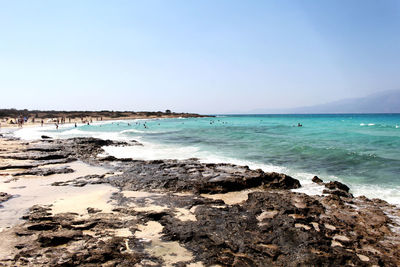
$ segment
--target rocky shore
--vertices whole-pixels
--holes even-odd
[[[201,164],[197,159],[141,161],[102,155],[104,146],[127,146],[142,145],[137,142],[119,142],[89,138],[75,138],[62,140],[44,139],[27,143],[19,140],[0,138],[0,179],[8,184],[36,179],[48,179],[62,175],[62,179],[53,182],[48,186],[62,191],[71,188],[82,191],[97,186],[107,186],[114,190],[109,199],[104,200],[111,209],[88,206],[83,202],[71,204],[70,210],[59,211],[54,203],[38,205],[32,203],[20,222],[0,232],[0,265],[11,266],[99,266],[337,266],[400,266],[400,209],[382,200],[363,197],[354,197],[347,186],[338,182],[326,182],[315,176],[313,181],[325,187],[323,195],[311,196],[290,191],[301,186],[299,181],[285,174],[271,173],[230,164]],[[77,177],[72,175],[78,171],[71,165],[75,162],[103,168],[104,172],[90,173]],[[9,192],[0,192],[0,210],[20,197]],[[83,211],[77,213],[74,206],[81,206]]]

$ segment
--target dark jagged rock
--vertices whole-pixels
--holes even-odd
[[[56,246],[64,244],[81,237],[84,235],[81,231],[67,230],[60,230],[62,231],[50,232],[44,232],[39,235],[37,240],[41,243],[41,246],[45,247],[52,246]]]
[[[190,191],[198,193],[223,193],[257,187],[261,186],[265,188],[278,189],[291,189],[300,187],[299,181],[287,175],[275,173],[266,173],[261,170],[252,170],[245,166],[239,166],[231,164],[204,164],[194,160],[179,161],[173,160],[162,160],[146,161],[130,160],[123,168],[124,172],[122,175],[109,177],[105,180],[114,185],[127,190],[158,189],[165,189],[173,192],[186,191]]]
[[[383,224],[388,219],[380,212],[381,219],[374,224],[366,226],[353,227],[357,220],[364,222],[368,221],[368,215],[361,213],[356,216],[348,216],[349,210],[337,211],[327,211],[323,204],[311,197],[303,194],[291,193],[258,192],[249,194],[248,199],[243,204],[223,207],[199,206],[195,211],[197,222],[183,222],[169,216],[163,216],[161,220],[164,227],[165,239],[180,242],[195,252],[198,260],[202,260],[207,265],[219,264],[231,266],[343,266],[351,265],[356,266],[369,266],[373,265],[396,266],[396,262],[390,255],[367,253],[366,247],[383,242],[385,229],[379,230],[374,241],[366,243],[356,237],[368,236],[367,232]]]
[[[264,187],[268,188],[277,189],[293,189],[300,188],[301,186],[300,182],[298,180],[291,177],[285,174],[273,172],[268,172],[270,173],[265,173],[266,177],[268,177],[268,182],[264,184]]]
[[[279,189],[290,189],[299,188],[300,184],[298,180],[296,180],[291,177],[284,174],[273,173],[265,173],[261,170],[256,170],[255,173],[249,170],[241,176],[234,173],[223,174],[219,174],[219,175],[201,183],[197,184],[197,191],[200,193],[223,193],[235,191],[240,191],[245,189],[257,187],[262,186],[266,188]]]
[[[42,161],[51,160],[55,160],[68,158],[70,155],[66,153],[37,153],[32,152],[28,153],[25,153],[13,154],[5,156],[0,156],[3,158],[13,159],[18,160],[38,160]]]
[[[39,231],[48,230],[52,230],[56,229],[59,225],[58,223],[50,222],[42,222],[44,223],[33,224],[28,226],[27,229],[30,230]]]
[[[348,186],[340,182],[336,181],[332,181],[330,182],[325,184],[325,187],[329,189],[334,190],[336,189],[344,191],[348,193],[350,189]]]
[[[349,187],[344,184],[337,181],[330,182],[325,184],[325,187],[329,189],[330,190],[324,189],[323,192],[325,194],[330,194],[339,197],[353,198],[353,195],[348,191],[350,190]]]
[[[51,208],[49,207],[34,205],[29,210],[28,214],[23,216],[22,218],[29,221],[34,222],[40,221],[51,220]]]
[[[96,157],[96,155],[105,151],[101,148],[104,146],[108,146],[112,145],[117,146],[125,146],[130,145],[126,142],[114,141],[88,137],[78,137],[80,138],[63,139],[59,139],[55,141],[56,145],[59,145],[63,147],[64,151],[67,151],[78,157],[82,159],[86,159]]]
[[[135,140],[130,140],[130,145],[141,146],[142,146],[144,145],[139,142]]]
[[[103,157],[98,160],[103,161],[115,161],[128,162],[134,160],[131,158],[117,158],[113,156],[105,156],[107,157]]]
[[[40,220],[33,222],[29,220],[21,226],[15,231],[16,235],[24,239],[25,243],[18,243],[14,246],[19,251],[12,260],[14,266],[96,266],[100,265],[115,266],[130,266],[140,262],[144,259],[153,260],[152,257],[143,252],[143,248],[128,251],[127,242],[134,244],[138,242],[133,236],[128,239],[112,235],[109,229],[119,229],[125,227],[133,228],[136,222],[131,220],[125,220],[121,219],[121,215],[103,214],[93,214],[85,219],[81,219],[77,214],[65,213],[54,215],[48,215],[49,207],[35,206],[30,209],[29,214],[29,218],[41,218]],[[88,230],[89,228],[93,235],[84,234],[83,230]],[[41,256],[46,254],[46,258]]]
[[[101,179],[105,177],[105,175],[98,175],[94,174],[96,175],[88,175],[71,180],[55,182],[50,185],[55,186],[69,186],[69,185],[77,187],[82,187],[88,184],[98,184],[103,183],[105,182]]]
[[[318,177],[319,176],[315,176],[312,178],[312,182],[319,184],[323,184],[323,180]]]
[[[12,175],[14,176],[31,175],[40,176],[47,176],[55,174],[61,174],[70,173],[74,172],[74,170],[68,167],[62,167],[60,168],[32,168],[25,171],[18,173]]]
[[[26,149],[26,151],[45,152],[56,152],[62,149],[61,147],[30,147]]]
[[[92,214],[95,213],[101,212],[102,210],[94,208],[88,207],[90,208],[87,208],[88,213]]]
[[[9,165],[4,165],[0,166],[0,170],[15,169],[27,169],[34,168],[38,166],[37,164],[7,164]]]

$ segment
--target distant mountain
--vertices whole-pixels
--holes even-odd
[[[286,109],[261,109],[253,110],[249,113],[259,114],[266,113],[294,113],[298,114],[309,113],[400,113],[400,90],[393,90],[373,94],[368,96],[359,98],[345,99],[324,104],[319,105],[302,107]]]

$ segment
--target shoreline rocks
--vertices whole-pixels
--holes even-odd
[[[298,180],[284,174],[265,172],[231,164],[201,164],[197,159],[179,160],[160,160],[146,161],[109,157],[97,158],[104,145],[134,145],[134,143],[117,142],[92,138],[74,138],[63,140],[48,140],[36,141],[24,147],[25,158],[36,157],[31,166],[19,172],[20,176],[38,171],[39,162],[43,164],[55,161],[42,158],[50,154],[64,155],[59,160],[80,160],[94,165],[106,167],[113,171],[103,175],[88,175],[64,182],[55,182],[52,186],[73,186],[82,187],[92,184],[108,184],[120,189],[111,198],[114,208],[111,212],[104,212],[100,209],[88,207],[85,214],[67,213],[53,214],[51,206],[33,206],[24,217],[25,222],[0,234],[12,236],[14,244],[8,258],[0,258],[0,264],[15,265],[67,266],[74,265],[92,266],[97,265],[126,266],[133,265],[150,266],[201,264],[208,266],[218,264],[226,266],[398,266],[400,262],[400,241],[399,208],[384,201],[352,196],[347,186],[339,182],[324,182],[316,176],[312,181],[325,186],[325,195],[313,196],[289,191],[301,186]],[[245,193],[243,200],[230,204],[222,199],[207,198],[207,195],[233,197]],[[168,252],[168,257],[156,251],[155,246]],[[54,167],[44,168],[43,172],[52,171]],[[67,167],[59,170],[68,172]]]

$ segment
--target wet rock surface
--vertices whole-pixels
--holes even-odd
[[[0,264],[22,266],[102,266],[185,266],[190,264],[232,266],[398,266],[400,262],[400,209],[381,200],[352,196],[347,186],[338,182],[325,183],[319,178],[312,181],[326,186],[325,195],[311,196],[290,191],[301,186],[297,180],[284,174],[270,173],[230,164],[204,164],[195,159],[146,161],[97,156],[105,145],[135,145],[134,142],[125,143],[91,138],[75,138],[66,140],[42,140],[25,145],[25,150],[14,153],[35,153],[26,157],[33,165],[17,172],[37,171],[39,162],[45,163],[57,160],[80,160],[109,168],[111,172],[101,175],[90,175],[51,184],[55,186],[70,186],[83,187],[95,184],[110,184],[120,190],[111,197],[114,208],[110,213],[94,207],[87,207],[85,214],[69,213],[53,214],[51,206],[33,206],[24,217],[25,222],[0,234],[12,236],[14,243],[7,257],[0,258]],[[241,201],[231,204],[212,196],[243,194],[249,194]],[[42,155],[65,155],[61,158],[48,160]]]

